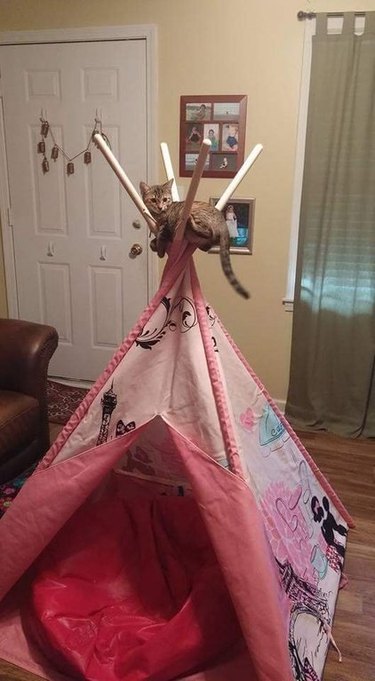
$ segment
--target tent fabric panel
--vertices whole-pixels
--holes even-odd
[[[0,524],[0,545],[7,548],[0,552],[0,600],[29,567],[44,548],[75,511],[100,484],[115,464],[125,449],[130,446],[137,436],[137,430],[102,446],[95,448],[47,469],[35,471],[20,491],[15,501],[2,518]]]
[[[265,482],[287,476],[302,462],[306,462],[310,479],[318,478],[314,483],[321,493],[327,493],[345,522],[353,522],[340,501],[336,507],[337,497],[328,483],[320,473],[315,464],[292,429],[263,386],[243,359],[231,340],[222,330],[219,321],[214,332],[219,350],[218,357],[231,398],[237,438],[242,441],[242,450],[247,452],[247,467],[249,471],[251,485],[255,475]],[[259,497],[262,490],[262,483],[253,491]],[[255,457],[255,452],[260,455]]]
[[[248,479],[261,513],[269,541],[278,566],[281,581],[291,603],[289,642],[297,667],[302,668],[313,659],[314,673],[321,675],[329,640],[327,633],[332,623],[336,600],[343,569],[348,526],[346,520],[335,506],[336,497],[329,497],[309,464],[311,458],[306,459],[303,448],[298,446],[298,439],[270,399],[262,385],[244,363],[227,336],[219,325],[212,327],[218,349],[218,361],[221,365],[234,416],[233,421]]]
[[[101,425],[104,421],[104,413],[107,408],[108,425],[106,434],[102,432],[103,437],[107,439],[115,436],[116,424],[121,418],[125,426],[130,422],[134,422],[138,426],[154,417],[168,397],[173,365],[165,353],[162,353],[157,366],[146,355],[149,351],[137,346],[136,341],[142,334],[147,325],[162,325],[165,314],[165,307],[160,303],[145,320],[136,327],[110,362],[104,374],[100,377],[92,390],[79,407],[75,415],[79,420],[73,430],[61,439],[56,441],[56,451],[54,455],[54,463],[95,446],[101,437]],[[184,275],[182,274],[175,284],[171,294],[178,291],[180,282]],[[109,407],[103,404],[109,399]],[[48,466],[49,455],[45,455]],[[80,414],[84,406],[85,412]]]
[[[193,291],[207,364],[217,410],[219,417],[219,423],[230,467],[233,473],[243,477],[243,471],[238,451],[238,446],[232,426],[228,406],[228,395],[226,395],[218,367],[217,356],[216,358],[211,331],[208,326],[207,311],[207,304],[202,295],[196,271],[193,260],[190,260],[190,273]]]
[[[176,301],[180,298],[181,330],[176,329],[163,338],[160,344],[152,349],[151,354],[152,359],[157,362],[159,353],[164,351],[173,367],[173,375],[170,387],[169,404],[162,414],[180,430],[187,438],[192,440],[224,466],[228,464],[228,455],[222,435],[219,415],[215,401],[216,397],[211,384],[210,369],[207,364],[204,347],[202,322],[199,315],[197,296],[191,285],[190,273],[188,268]]]
[[[280,586],[275,564],[265,532],[263,522],[251,491],[243,480],[220,466],[206,454],[175,431],[171,431],[184,462],[191,483],[194,496],[198,504],[227,583],[259,681],[292,681],[291,667],[288,650],[288,630],[289,608],[288,601]]]
[[[159,416],[154,419],[139,433],[139,437],[124,453],[117,462],[115,472],[127,477],[131,476],[135,479],[150,481],[162,484],[171,485],[175,488],[181,487],[181,492],[185,495],[189,493],[190,487],[186,473],[180,457],[176,455],[176,447],[164,418]]]
[[[188,261],[195,249],[195,247],[185,244],[178,256],[173,263],[168,263],[168,269],[161,285],[150,302],[141,315],[131,331],[120,346],[103,372],[92,387],[39,464],[39,468],[43,469],[49,466],[56,457],[84,417],[98,394],[108,382],[109,378],[118,366],[141,333],[143,329],[159,306],[164,297],[168,295],[169,291],[174,287],[178,287],[178,279],[184,277],[184,270]]]
[[[349,527],[354,528],[354,522],[344,505],[328,481],[322,473],[284,416],[246,360],[218,318],[216,318],[218,326],[222,339],[225,338],[249,376],[251,377],[254,383],[265,398],[289,436],[293,441],[300,452],[309,465],[313,473],[318,480],[322,488],[331,499],[340,514]]]
[[[177,427],[223,465],[227,465],[227,458],[216,404],[217,394],[213,389],[202,343],[202,326],[207,326],[205,310],[203,314],[203,322],[198,320],[197,304],[190,286],[190,276],[188,268],[163,299],[134,341],[95,396],[77,425],[55,455],[54,464],[92,447],[105,436],[107,440],[117,436],[117,428],[137,427],[150,420],[158,414],[167,414]],[[47,454],[43,467],[49,462]],[[76,413],[78,417],[83,404]]]

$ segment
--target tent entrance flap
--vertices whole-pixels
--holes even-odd
[[[28,604],[24,609],[25,626],[50,661],[61,671],[98,681],[144,681],[152,679],[166,681],[206,665],[212,658],[224,653],[243,637],[223,576],[196,503],[191,496],[178,496],[152,489],[152,483],[140,483],[122,475],[115,495],[112,489],[94,503],[86,503],[64,527],[38,561]]]

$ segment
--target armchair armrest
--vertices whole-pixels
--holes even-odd
[[[48,365],[51,357],[56,349],[58,342],[58,334],[54,327],[21,320],[5,319],[0,319],[0,389],[11,390],[30,395],[38,399],[42,408],[46,406],[46,384]]]

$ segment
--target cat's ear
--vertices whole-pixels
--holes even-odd
[[[146,182],[141,181],[139,186],[140,188],[141,193],[142,197],[150,190],[150,186],[145,183]]]
[[[171,191],[174,179],[172,178],[163,185],[163,189]]]

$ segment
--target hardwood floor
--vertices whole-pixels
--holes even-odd
[[[375,440],[350,440],[323,433],[315,433],[299,432],[298,435],[349,511],[355,522],[356,528],[350,531],[345,566],[345,572],[349,580],[347,587],[341,591],[339,595],[333,631],[336,642],[343,655],[343,662],[339,663],[337,653],[331,648],[328,655],[323,681],[375,681],[375,675]],[[37,677],[0,661],[0,681],[34,681]]]
[[[349,580],[348,585],[340,591],[337,606],[333,629],[334,638],[343,655],[343,662],[339,663],[337,653],[331,648],[328,655],[323,680],[328,681],[375,681],[375,440],[350,440],[326,434],[325,433],[297,433],[321,470],[325,475],[353,518],[356,528],[350,530],[344,570]]]

